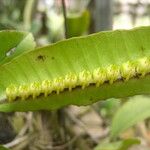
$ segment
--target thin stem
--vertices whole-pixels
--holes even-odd
[[[33,7],[35,0],[27,0],[25,6],[23,14],[23,18],[24,26],[25,30],[29,30],[31,26],[32,13]]]
[[[65,0],[62,0],[63,14],[64,18],[64,22],[65,34],[65,38],[69,37],[67,35],[68,31],[67,24],[67,16],[66,7]]]

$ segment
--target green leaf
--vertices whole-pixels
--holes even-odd
[[[77,36],[81,36],[82,35],[86,32],[87,32],[90,22],[90,15],[88,10],[86,10],[80,14],[69,14],[67,17],[67,21],[66,19],[67,25],[67,36],[68,38]]]
[[[125,97],[141,94],[146,94],[150,93],[150,77],[148,74],[150,70],[149,66],[150,62],[150,27],[143,27],[139,28],[136,28],[132,30],[121,30],[97,33],[89,36],[66,40],[28,52],[12,60],[8,63],[1,66],[0,69],[0,102],[1,100],[0,110],[5,112],[12,111],[24,111],[44,109],[56,109],[70,104],[81,105],[86,105],[91,104],[99,100],[107,99],[112,97],[116,98]]]
[[[109,143],[107,142],[101,143],[97,146],[96,147],[94,150],[129,150],[127,149],[136,144],[140,144],[140,141],[137,139],[126,139],[124,140],[123,140],[115,142]]]
[[[111,137],[115,137],[117,136],[123,131],[127,129],[136,124],[136,123],[141,121],[149,117],[150,117],[150,97],[142,96],[136,96],[133,98],[129,98],[131,99],[127,102],[121,107],[120,108],[115,115],[112,121],[111,133]]]
[[[35,43],[33,37],[31,33],[15,31],[16,30],[3,30],[5,31],[0,31],[0,64],[3,64],[10,61],[12,59],[24,53],[24,52],[28,52],[34,49],[35,47]]]
[[[109,99],[108,99],[102,102],[101,104],[100,111],[101,115],[102,115],[108,118],[108,117],[112,117],[117,110],[120,106],[121,104],[121,100],[119,99],[111,98]]]
[[[1,145],[0,146],[0,150],[9,150],[9,149]]]

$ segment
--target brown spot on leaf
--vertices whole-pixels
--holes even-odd
[[[51,59],[54,60],[56,58],[52,56]]]
[[[145,49],[142,45],[140,50],[141,50],[143,53]]]
[[[145,56],[145,47],[141,46],[140,49],[141,54],[144,56]]]
[[[141,48],[142,52],[144,49],[143,45]]]
[[[44,62],[46,58],[46,56],[44,55],[38,55],[36,60],[39,61],[43,61]]]

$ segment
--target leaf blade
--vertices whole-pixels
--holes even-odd
[[[136,124],[136,123],[145,119],[150,116],[150,99],[149,97],[139,96],[135,96],[134,98],[130,98],[130,100],[121,107],[115,115],[112,122],[111,131],[111,137],[113,137],[113,138],[120,134],[121,132]],[[130,115],[127,115],[128,114]]]
[[[127,149],[134,145],[139,144],[140,144],[140,140],[132,138],[130,139],[126,139],[115,142],[107,142],[101,143],[96,146],[94,150],[129,150]]]
[[[2,30],[4,31],[0,31],[0,46],[1,44],[0,53],[0,65],[4,64],[4,63],[8,62],[12,59],[24,53],[24,52],[28,52],[34,49],[35,48],[35,44],[34,39],[31,33],[25,32],[21,32],[13,30]],[[12,55],[7,55],[9,53]],[[12,50],[14,51],[11,51]]]
[[[85,37],[71,39],[67,40],[45,47],[27,53],[14,59],[10,63],[1,66],[0,75],[0,95],[1,101],[6,98],[6,94],[5,90],[10,84],[14,84],[18,86],[26,84],[30,84],[34,82],[41,82],[44,80],[52,80],[56,78],[63,77],[69,73],[73,73],[77,75],[84,70],[88,70],[91,72],[99,67],[102,68],[106,68],[111,65],[121,65],[126,62],[140,58],[145,56],[150,57],[150,46],[149,41],[150,27],[143,27],[127,31],[126,30],[116,31],[103,32]],[[150,89],[149,82],[150,84],[150,79],[149,74],[143,78],[134,78],[124,83],[123,80],[119,80],[113,83],[112,85],[107,83],[107,82],[97,88],[95,86],[91,85],[83,90],[79,87],[76,88],[71,92],[68,91],[60,92],[60,95],[53,93],[49,96],[45,98],[43,96],[36,99],[35,101],[30,97],[27,102],[22,101],[18,101],[8,104],[1,104],[1,111],[16,111],[14,110],[22,111],[44,109],[54,109],[71,104],[81,105],[85,105],[90,104],[98,100],[105,99],[113,97],[117,98],[121,97],[132,96],[138,94],[145,94],[149,93]],[[139,34],[145,37],[141,44],[139,40],[138,36]],[[141,46],[145,47],[144,48],[141,53]],[[127,40],[129,45],[130,46],[126,47]],[[122,55],[124,49],[127,51]],[[115,46],[117,41],[117,47]],[[125,34],[124,36],[121,34]]]

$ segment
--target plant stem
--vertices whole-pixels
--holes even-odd
[[[23,14],[23,21],[25,30],[30,30],[31,25],[32,11],[35,0],[27,0],[27,2],[26,2]]]
[[[66,7],[65,0],[62,0],[63,14],[64,18],[64,22],[65,34],[65,38],[69,37],[67,35],[68,32],[66,31],[68,31],[67,24],[67,14]]]

